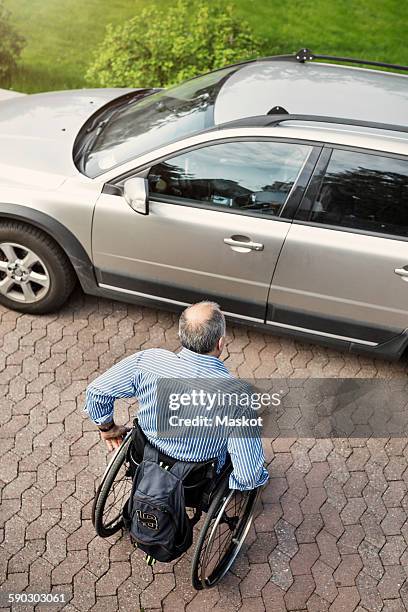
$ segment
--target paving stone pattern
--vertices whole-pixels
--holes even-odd
[[[191,588],[190,577],[191,550],[177,562],[147,567],[141,554],[134,551],[127,537],[117,536],[104,540],[96,537],[91,522],[91,507],[95,489],[107,460],[106,450],[92,424],[81,413],[86,384],[118,360],[138,350],[158,346],[174,350],[178,348],[176,314],[83,296],[78,290],[60,313],[42,317],[23,315],[0,308],[0,437],[1,539],[0,566],[2,591],[65,593],[68,604],[36,607],[40,610],[93,611],[152,610],[199,612],[206,610],[260,612],[295,610],[346,612],[361,610],[396,612],[408,608],[408,492],[408,439],[298,439],[278,438],[265,441],[265,450],[271,477],[244,547],[232,570],[217,588],[198,593]],[[260,333],[244,327],[230,328],[224,359],[232,372],[243,377],[368,377],[405,378],[408,364],[377,361]],[[119,421],[128,422],[132,401],[118,402]],[[30,606],[14,606],[14,610],[31,610]]]

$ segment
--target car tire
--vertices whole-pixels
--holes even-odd
[[[11,309],[26,313],[37,314],[44,314],[58,309],[67,299],[71,293],[76,283],[76,276],[66,255],[56,243],[46,234],[32,226],[12,221],[6,222],[2,221],[0,225],[0,303]]]

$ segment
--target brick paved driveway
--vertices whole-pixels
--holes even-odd
[[[190,553],[171,565],[157,564],[152,571],[125,538],[114,537],[107,541],[95,537],[89,516],[94,490],[106,461],[105,449],[92,425],[81,414],[85,384],[120,358],[142,348],[156,346],[177,349],[176,315],[83,296],[78,292],[58,315],[36,318],[0,309],[0,433],[2,454],[0,468],[2,498],[0,527],[2,544],[0,560],[2,591],[64,592],[70,601],[64,610],[143,610],[232,611],[328,610],[350,612],[354,610],[404,610],[408,604],[407,566],[408,439],[339,440],[277,439],[265,443],[271,479],[247,543],[233,569],[219,587],[199,595],[191,589],[189,575]],[[233,372],[242,376],[319,377],[406,377],[407,365],[379,362],[261,334],[242,327],[230,329],[225,361]],[[130,403],[119,403],[120,420],[126,421]]]

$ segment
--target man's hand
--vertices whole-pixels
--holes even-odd
[[[100,432],[102,440],[105,440],[108,450],[111,451],[116,450],[120,446],[122,442],[124,437],[129,430],[129,429],[123,426],[119,425],[115,425],[108,431],[104,432]]]

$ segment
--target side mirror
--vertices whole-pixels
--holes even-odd
[[[128,179],[124,184],[123,189],[124,196],[126,201],[134,211],[135,210],[138,214],[149,215],[148,200],[148,184],[147,179],[138,177]]]

